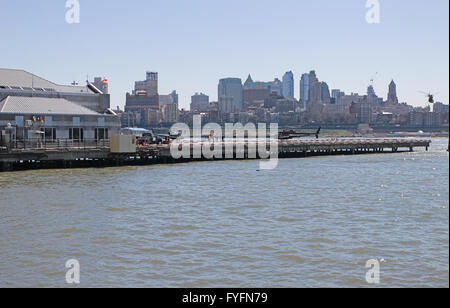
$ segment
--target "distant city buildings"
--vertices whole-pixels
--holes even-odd
[[[417,109],[405,103],[399,103],[397,95],[397,86],[393,80],[389,85],[389,90],[386,101],[377,95],[375,89],[371,83],[367,88],[367,93],[362,95],[355,93],[347,94],[339,89],[330,89],[327,82],[319,80],[315,70],[300,75],[300,84],[299,101],[294,96],[294,74],[291,70],[283,75],[282,80],[275,78],[271,81],[255,81],[250,74],[242,85],[241,78],[226,78],[219,80],[217,101],[211,103],[208,95],[200,92],[191,96],[190,103],[190,110],[178,110],[178,95],[175,91],[167,95],[159,95],[158,90],[158,74],[149,72],[146,80],[135,82],[135,88],[131,94],[127,93],[127,102],[125,111],[122,115],[123,125],[133,125],[147,127],[152,127],[160,125],[167,126],[171,123],[179,121],[192,125],[192,115],[200,115],[203,122],[232,123],[270,123],[275,122],[282,126],[309,125],[364,125],[365,127],[393,125],[436,127],[448,125],[448,106],[441,103],[435,103],[433,112],[429,109]]]

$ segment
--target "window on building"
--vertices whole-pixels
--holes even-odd
[[[96,128],[95,131],[95,139],[98,140],[105,140],[109,139],[109,133],[107,128]]]
[[[75,142],[79,142],[84,140],[84,129],[82,128],[69,128],[69,139],[75,141]]]
[[[44,137],[46,141],[56,141],[56,128],[42,128],[41,131],[44,132]]]

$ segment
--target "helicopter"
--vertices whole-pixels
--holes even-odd
[[[438,94],[437,93],[433,94],[431,92],[425,93],[427,92],[418,91],[421,93],[426,95],[427,98],[428,96],[428,103],[433,104],[435,103],[434,97]]]

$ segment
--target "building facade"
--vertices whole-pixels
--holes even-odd
[[[291,71],[285,73],[282,79],[282,95],[286,98],[294,98],[294,75]]]
[[[158,73],[154,72],[146,72],[146,80],[142,81],[136,81],[134,90],[130,93],[126,93],[126,99],[125,112],[127,115],[127,120],[133,119],[134,125],[145,127],[150,127],[155,125],[162,121],[163,117],[158,90]]]
[[[226,78],[219,81],[218,90],[218,99],[220,104],[221,97],[227,97],[227,101],[231,97],[233,101],[233,108],[237,111],[243,110],[243,89],[242,80],[238,78]]]
[[[205,94],[201,93],[196,93],[191,97],[191,101],[190,108],[191,112],[195,112],[199,113],[203,112],[207,112],[209,107],[209,96]]]
[[[387,101],[388,104],[397,104],[399,103],[397,95],[397,87],[393,79],[389,85],[389,89]]]

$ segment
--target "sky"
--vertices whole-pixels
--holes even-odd
[[[375,92],[386,99],[389,82],[393,79],[397,84],[399,100],[415,106],[427,106],[427,98],[420,91],[437,93],[436,100],[449,104],[449,0],[380,0],[380,24],[366,23],[366,0],[280,0],[276,1],[260,0],[130,0],[126,1],[96,0],[80,0],[80,24],[66,23],[66,0],[0,0],[0,28],[3,36],[0,45],[0,68],[23,69],[60,84],[69,84],[74,81],[84,83],[87,75],[91,80],[95,76],[108,77],[111,96],[111,107],[124,106],[126,92],[132,92],[135,80],[144,80],[146,71],[159,71],[159,93],[165,95],[176,89],[180,96],[180,108],[189,108],[191,94],[198,92],[208,93],[211,101],[217,100],[218,79],[226,77],[237,77],[245,80],[250,72],[254,80],[267,81],[279,78],[287,71],[292,70],[295,77],[295,96],[299,98],[299,83],[301,74],[315,69],[320,80],[327,82],[332,89],[365,94],[371,78],[378,72],[374,81]]]

